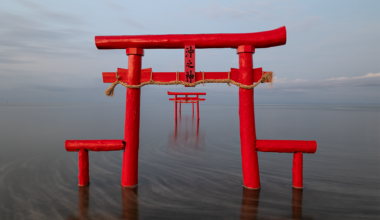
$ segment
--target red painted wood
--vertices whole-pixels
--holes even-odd
[[[257,68],[253,69],[253,82],[255,82],[259,81],[264,73],[263,74],[262,68]]]
[[[152,78],[154,81],[165,82],[176,81],[176,72],[153,72]],[[205,72],[205,79],[228,79],[228,72]],[[102,72],[103,79],[103,83],[112,83],[116,81],[116,72]],[[140,81],[141,83],[150,81],[152,68],[141,69],[141,76]],[[236,82],[240,82],[240,73],[239,69],[231,68],[230,75],[230,79]],[[128,69],[118,68],[119,81],[126,83],[127,81],[127,77]],[[254,68],[253,71],[253,77],[254,81],[252,82],[257,82],[265,72],[263,74],[262,68]],[[203,76],[202,72],[195,72],[195,81],[203,81]],[[179,80],[186,81],[185,72],[179,72]]]
[[[200,102],[199,95],[197,95],[197,100],[198,98],[197,105],[197,119],[199,120],[200,119],[199,112],[199,106]]]
[[[81,186],[87,186],[89,183],[89,160],[88,151],[84,149],[79,149],[78,156],[78,165],[79,171],[78,178],[79,182],[78,185]]]
[[[293,176],[293,187],[296,188],[303,188],[303,153],[301,152],[295,152],[293,155],[293,166],[292,170]]]
[[[126,48],[126,55],[137,55],[144,56],[144,50],[141,48]]]
[[[237,49],[237,54],[242,53],[255,53],[255,47],[251,45],[241,45],[243,46],[239,46]]]
[[[192,103],[190,101],[197,101],[197,100],[201,101],[205,101],[205,98],[201,98],[197,99],[196,97],[190,97],[188,98],[187,99],[188,103]],[[186,102],[186,99],[185,97],[177,97],[176,101],[177,100],[181,100],[182,103],[186,103]],[[173,101],[176,99],[172,98],[169,98],[169,101]]]
[[[185,51],[184,49],[185,54],[184,59],[186,78],[186,82],[192,83],[195,82],[195,44],[190,44],[185,46]]]
[[[65,147],[67,151],[77,151],[80,149],[85,149],[91,151],[111,151],[122,150],[125,148],[125,144],[124,140],[66,140],[65,143]]]
[[[141,89],[133,89],[127,88],[126,101],[126,109],[125,122],[124,139],[127,144],[124,152],[123,159],[121,185],[125,187],[132,187],[138,184],[138,162],[139,140],[140,111],[140,103]],[[128,67],[127,84],[132,85],[136,85],[140,84],[141,64],[141,55],[128,55]]]
[[[192,103],[192,113],[194,116],[194,103]]]
[[[253,95],[253,89],[247,89],[239,88],[239,111],[240,127],[241,149],[242,160],[243,178],[243,182],[245,187],[258,189],[260,186],[260,178],[259,173],[258,158],[256,148],[256,138],[255,125]],[[253,82],[252,66],[253,68],[252,53],[250,52],[243,52],[239,54],[240,83],[247,85],[251,85]]]
[[[286,27],[281,27],[273,30],[251,33],[237,33],[229,34],[231,33],[215,34],[184,34],[162,35],[132,35],[110,36],[95,36],[95,42],[97,49],[123,49],[137,47],[135,48],[154,49],[179,49],[184,48],[185,45],[190,44],[195,44],[197,48],[237,48],[241,45],[252,45],[256,48],[265,48],[283,45],[286,44]]]
[[[206,93],[194,92],[169,92],[168,90],[168,95],[206,95]]]
[[[182,101],[179,101],[179,114],[181,114],[181,105]],[[179,98],[178,97],[178,99],[179,99]]]
[[[290,153],[300,152],[307,153],[315,153],[317,149],[317,143],[316,141],[312,141],[290,140],[258,140],[257,139],[256,144],[257,151],[266,152]]]
[[[177,119],[177,104],[176,99],[177,101],[177,96],[176,94],[174,99],[175,103],[174,101],[175,107],[175,119]]]

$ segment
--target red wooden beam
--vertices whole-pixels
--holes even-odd
[[[152,77],[153,81],[165,82],[176,81],[176,72],[153,72]],[[205,79],[228,79],[228,72],[204,72]],[[103,83],[112,83],[116,81],[116,72],[102,72],[103,79]],[[150,81],[152,68],[148,68],[146,69],[142,69],[141,72],[140,81],[141,83]],[[230,75],[230,79],[236,82],[240,82],[240,73],[239,69],[231,68]],[[254,68],[253,71],[253,82],[257,82],[262,76],[265,72],[262,71],[262,68]],[[118,68],[119,81],[126,83],[128,69]],[[202,72],[195,72],[195,81],[203,81],[203,76]],[[179,77],[178,81],[186,81],[186,77],[185,72],[179,72]]]
[[[196,48],[237,48],[241,45],[251,45],[257,48],[265,48],[283,45],[286,44],[286,29],[285,26],[273,30],[253,33],[237,33],[229,34],[225,33],[221,34],[183,34],[161,35],[132,35],[110,36],[95,36],[95,42],[97,49],[122,49],[131,48],[158,49],[183,49],[185,45],[194,44]]]
[[[188,97],[187,99],[184,97],[177,97],[176,101],[177,100],[188,101],[198,101],[198,98],[194,97]],[[203,98],[199,98],[199,101],[205,101],[205,99]],[[173,101],[176,99],[172,98],[169,98],[169,101]]]
[[[77,151],[83,149],[93,151],[111,151],[122,150],[125,148],[125,144],[124,140],[66,140],[65,143],[65,147],[67,151]]]
[[[317,149],[317,142],[315,141],[310,141],[290,140],[256,140],[256,147],[257,151],[266,152],[290,153],[300,152],[307,153],[315,153]]]
[[[206,95],[206,93],[189,92],[172,92],[168,91],[168,95]]]

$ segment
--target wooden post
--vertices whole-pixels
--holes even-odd
[[[81,186],[85,186],[89,185],[89,160],[88,151],[85,149],[79,149],[78,154],[78,162],[79,172],[78,177],[79,181],[78,185]]]
[[[174,104],[175,102],[175,119],[177,119],[177,95],[175,95]]]
[[[199,120],[197,120],[197,125],[196,138],[196,147],[198,147],[198,143],[199,131]]]
[[[174,144],[176,144],[177,136],[177,120],[175,120],[175,129],[174,140]]]
[[[239,111],[240,127],[241,149],[242,160],[243,178],[243,183],[246,188],[260,189],[260,178],[259,173],[258,158],[256,150],[256,134],[255,129],[254,106],[254,102],[253,89],[247,89],[239,88]],[[250,45],[244,45],[238,47],[237,52],[239,55],[240,83],[247,85],[252,85],[253,81],[253,76],[252,72],[253,66],[252,55],[255,51],[254,47]]]
[[[194,115],[194,101],[192,104],[192,115]]]
[[[197,95],[197,119],[199,120],[200,119],[199,114],[199,102],[200,104],[199,99],[199,95]]]
[[[296,188],[303,188],[303,152],[295,152],[293,155],[293,166],[292,170],[293,174],[293,187]]]
[[[179,106],[179,113],[181,116],[181,103],[182,101],[180,99]]]
[[[121,185],[125,187],[133,187],[137,185],[138,181],[138,162],[139,140],[140,111],[140,101],[141,89],[133,89],[127,88],[126,103],[125,127],[124,134],[124,139],[127,145],[124,152],[123,159]],[[128,68],[127,85],[136,85],[140,84],[141,64],[141,59],[144,54],[143,49],[139,48],[127,48],[126,53],[128,56]]]

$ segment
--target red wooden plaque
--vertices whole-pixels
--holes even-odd
[[[191,83],[195,82],[195,45],[193,44],[191,45],[186,45],[185,48],[185,70],[186,82]]]

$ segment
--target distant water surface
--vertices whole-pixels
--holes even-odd
[[[248,190],[243,188],[241,164],[238,106],[229,106],[200,104],[200,122],[192,114],[191,105],[183,105],[180,119],[175,124],[173,104],[155,105],[142,104],[141,111],[139,165],[139,183],[136,189],[121,188],[120,183],[123,151],[105,152],[90,152],[90,187],[78,187],[78,153],[65,151],[64,144],[65,139],[123,139],[125,104],[47,105],[0,104],[0,219],[212,219],[378,219],[380,215],[380,165],[379,161],[380,107],[374,106],[313,106],[291,105],[256,105],[255,109],[257,138],[265,139],[317,140],[318,148],[316,154],[304,154],[304,190],[292,190],[292,154],[259,153],[259,165],[262,190]]]

